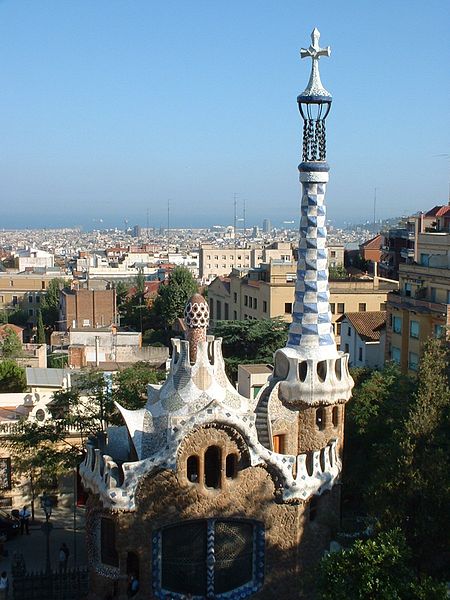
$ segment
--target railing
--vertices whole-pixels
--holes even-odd
[[[447,314],[449,309],[447,304],[438,303],[402,295],[399,291],[395,291],[388,293],[387,301],[397,305],[403,304],[409,307],[423,308],[433,312],[436,312],[440,314]]]
[[[9,435],[23,432],[25,429],[25,423],[29,423],[31,421],[18,421],[20,422],[6,423],[0,423],[0,436],[5,436]],[[61,430],[61,433],[69,435],[72,434],[78,434],[83,432],[84,428],[80,425],[72,425],[68,426],[64,426]]]

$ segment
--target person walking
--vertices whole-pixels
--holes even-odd
[[[69,549],[66,544],[67,543],[63,542],[59,550],[59,572],[62,573],[66,573],[67,569],[67,566],[70,553]]]
[[[0,600],[5,600],[8,598],[9,582],[7,574],[4,570],[0,576]]]
[[[30,535],[29,528],[29,520],[31,516],[31,514],[28,509],[26,505],[24,505],[22,509],[19,510],[20,530],[21,535],[23,535],[25,530],[26,534],[26,535]]]

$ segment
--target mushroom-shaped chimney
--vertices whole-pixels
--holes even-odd
[[[186,337],[189,342],[190,361],[192,365],[196,362],[198,345],[200,341],[207,341],[207,330],[209,323],[209,309],[208,304],[203,296],[197,293],[190,298],[185,307],[184,313],[184,317],[186,328]]]

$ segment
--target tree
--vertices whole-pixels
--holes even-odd
[[[42,312],[39,308],[37,318],[37,343],[40,344],[45,344],[46,342],[46,338],[43,320],[42,313]]]
[[[27,386],[26,383],[26,379],[25,370],[21,367],[13,360],[9,359],[4,359],[0,364],[0,393],[19,393],[25,391]]]
[[[198,286],[190,271],[186,267],[178,266],[170,273],[167,285],[161,285],[154,303],[154,310],[162,319],[166,328],[170,329],[177,318],[182,316],[187,302],[192,295],[197,292]]]
[[[119,372],[114,376],[113,383],[113,399],[122,406],[128,409],[135,409],[142,408],[145,404],[147,400],[147,384],[157,384],[165,379],[165,373],[149,368],[148,364],[144,362],[139,362],[130,367]]]
[[[214,336],[222,338],[222,348],[229,377],[234,381],[237,377],[237,370],[238,364],[251,363],[272,363],[274,351],[286,345],[288,324],[280,318],[270,319],[234,321],[217,321],[214,331]]]
[[[43,320],[45,325],[56,330],[56,326],[59,319],[59,313],[60,291],[65,288],[69,287],[70,282],[62,278],[54,278],[49,283],[46,292],[41,301],[41,307]]]
[[[397,600],[443,600],[446,596],[446,586],[429,578],[418,579],[411,566],[411,553],[399,528],[381,533],[366,541],[357,540],[349,549],[327,555],[319,564],[317,585],[319,600]]]
[[[330,266],[329,269],[329,276],[330,280],[343,279],[347,279],[349,276],[344,266],[342,265],[339,265],[335,266]]]
[[[22,344],[19,338],[13,329],[9,327],[5,327],[4,335],[1,341],[1,353],[4,358],[16,358],[22,355]]]

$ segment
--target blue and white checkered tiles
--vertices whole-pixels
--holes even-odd
[[[326,244],[327,233],[325,224],[326,216],[325,198],[326,184],[322,182],[313,182],[307,181],[302,183],[303,191],[301,206],[300,234],[295,301],[293,311],[293,320],[289,330],[289,334],[287,346],[300,350],[304,349],[310,357],[313,347],[326,357],[326,350],[336,351],[329,306],[329,291],[327,261],[328,255]]]

